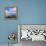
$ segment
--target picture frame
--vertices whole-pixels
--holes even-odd
[[[18,15],[17,14],[17,7],[16,6],[14,7],[8,7],[4,8],[5,18],[8,19],[17,19]]]
[[[18,37],[19,37],[19,43],[21,40],[31,40],[31,41],[46,41],[46,24],[18,24],[18,33],[19,33],[19,36]],[[25,36],[29,36],[25,38]],[[27,33],[24,32],[26,31]],[[27,30],[29,31],[27,32]],[[36,32],[35,32],[36,31]],[[19,32],[20,32],[20,33]],[[32,34],[31,34],[32,33]],[[20,36],[20,37],[19,36]],[[36,37],[37,36],[37,37]],[[36,40],[37,39],[37,40]]]

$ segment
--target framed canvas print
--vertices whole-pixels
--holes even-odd
[[[22,24],[18,25],[18,34],[20,31],[20,37],[19,38],[21,42],[21,40],[25,40],[38,41],[46,41],[46,25],[37,25],[25,24]]]
[[[17,8],[15,7],[6,7],[4,11],[5,11],[5,18],[15,18],[16,20],[17,16]]]

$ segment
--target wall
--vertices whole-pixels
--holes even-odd
[[[8,2],[4,3],[6,2],[4,0],[0,0],[0,44],[3,43],[8,43],[8,41],[7,37],[9,33],[10,32],[14,32],[12,31],[17,32],[17,24],[46,24],[46,0],[15,0]],[[13,6],[14,5],[15,6],[16,5],[18,9],[18,19],[16,20],[6,20],[4,17],[5,13],[4,15],[4,8],[7,6]]]

